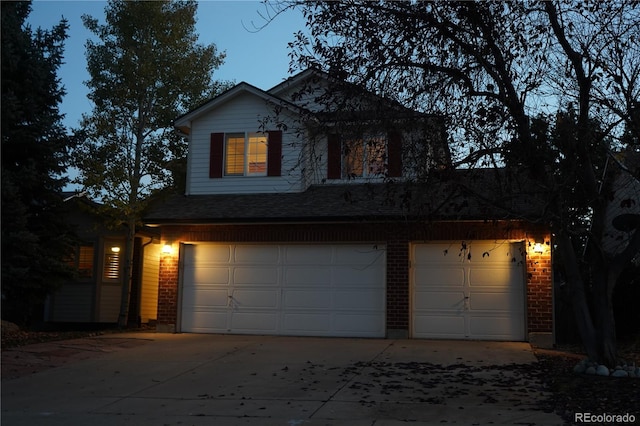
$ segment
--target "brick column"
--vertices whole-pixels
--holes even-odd
[[[527,302],[528,324],[529,339],[531,343],[541,346],[550,346],[553,342],[553,305],[552,294],[553,283],[550,235],[545,235],[543,245],[537,249],[534,241],[526,241],[527,249],[527,261],[526,265],[527,281]]]
[[[407,238],[398,239],[390,239],[387,243],[386,278],[387,292],[386,299],[387,303],[386,310],[387,338],[407,338],[409,334],[409,317],[410,313],[409,298],[409,243]]]
[[[178,295],[179,269],[179,259],[177,247],[173,247],[173,250],[171,254],[161,253],[159,271],[158,303],[157,322],[157,331],[171,333],[176,332]]]

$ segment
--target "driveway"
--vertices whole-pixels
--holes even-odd
[[[48,344],[50,351],[21,349],[37,358],[60,349],[76,349],[72,362],[12,379],[2,376],[2,425],[63,425],[68,426],[137,425],[367,425],[386,426],[406,424],[425,425],[461,424],[562,425],[561,417],[542,411],[539,403],[549,396],[534,373],[535,358],[528,343],[520,343],[283,337],[132,333],[106,336]],[[2,362],[7,358],[19,356],[19,351],[4,351]]]

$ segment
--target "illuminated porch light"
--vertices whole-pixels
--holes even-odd
[[[112,248],[111,246],[111,251],[114,253],[119,253],[121,249],[117,246],[113,246]]]
[[[542,242],[535,242],[533,250],[535,253],[542,254],[544,251],[544,247]]]
[[[167,243],[168,244],[164,244],[162,248],[162,254],[167,255],[168,255],[172,254],[173,250],[172,245]]]

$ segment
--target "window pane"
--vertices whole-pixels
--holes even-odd
[[[228,134],[226,138],[225,161],[225,175],[229,176],[238,175],[240,176],[244,174],[244,165],[245,143],[244,134]]]
[[[386,140],[382,137],[371,137],[367,139],[366,148],[366,163],[367,165],[366,170],[367,176],[372,176],[379,175],[384,173],[386,154]]]
[[[248,175],[266,175],[267,171],[267,138],[265,134],[253,133],[249,134],[248,147]]]
[[[79,277],[84,278],[92,278],[94,269],[94,246],[80,246],[78,256],[78,269]]]
[[[362,139],[356,139],[354,140],[348,140],[344,141],[343,150],[344,150],[343,159],[343,177],[350,178],[360,177],[363,176],[364,154],[364,145]]]

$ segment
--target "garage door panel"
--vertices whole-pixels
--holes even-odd
[[[414,259],[419,260],[427,259],[430,261],[434,261],[440,263],[451,263],[460,262],[461,258],[457,255],[461,244],[441,243],[433,243],[431,244],[422,244],[413,246],[414,252]]]
[[[521,269],[514,266],[488,268],[484,267],[474,267],[469,270],[469,287],[488,286],[496,286],[502,288],[511,288],[518,291],[522,289]]]
[[[480,310],[487,311],[498,311],[505,312],[522,313],[524,309],[521,296],[519,294],[495,292],[470,292],[469,306],[472,311]]]
[[[416,292],[414,295],[414,305],[420,310],[460,310],[463,308],[465,296],[463,292],[437,291],[439,292]]]
[[[230,281],[230,276],[231,272],[229,267],[202,267],[190,271],[189,273],[185,273],[185,282],[195,286],[203,284],[222,284],[227,285]]]
[[[206,306],[217,307],[226,307],[228,303],[228,289],[206,288],[197,287],[192,291],[185,291],[183,297],[183,305],[186,307]]]
[[[352,286],[370,287],[381,281],[380,276],[384,274],[383,268],[374,265],[370,266],[358,268],[346,266],[337,266],[333,268],[332,275],[332,279],[336,286],[341,286],[345,285]]]
[[[279,263],[279,258],[280,254],[279,250],[279,246],[263,245],[236,245],[234,249],[234,259],[235,263],[264,264],[273,265]]]
[[[524,327],[524,321],[519,321],[507,316],[487,316],[471,315],[470,324],[471,333],[477,338],[498,339],[498,340],[507,339],[514,335],[519,333],[522,327]]]
[[[228,330],[227,317],[226,311],[204,310],[199,310],[195,309],[190,314],[182,316],[182,326],[191,331],[198,332],[214,333],[218,332],[222,333]]]
[[[414,337],[425,338],[465,338],[464,328],[465,326],[465,320],[463,317],[456,315],[447,315],[444,313],[434,313],[427,316],[421,316],[419,315],[414,318],[414,331]]]
[[[380,260],[384,258],[385,251],[383,246],[363,246],[355,247],[346,245],[342,246],[334,246],[334,256],[333,263],[336,265],[354,265],[367,267],[373,265],[380,264]]]
[[[383,295],[381,298],[381,292],[377,289],[372,289],[368,291],[352,290],[337,291],[333,293],[333,301],[332,306],[337,309],[368,310],[374,309],[381,310],[385,308],[385,301]]]
[[[278,331],[278,318],[279,316],[277,312],[255,312],[243,313],[242,312],[234,313],[231,319],[230,329],[237,333],[274,334]]]
[[[416,266],[414,269],[414,282],[419,283],[421,287],[438,286],[445,286],[449,287],[454,286],[463,287],[465,280],[465,272],[464,268],[457,267],[453,268],[443,268],[436,266]]]
[[[283,286],[305,286],[312,287],[320,285],[329,286],[331,282],[332,271],[330,267],[318,267],[314,266],[308,267],[285,267]]]
[[[311,246],[302,245],[298,246],[284,246],[285,258],[286,265],[329,265],[332,263],[333,255],[333,250],[318,250],[316,246]]]
[[[284,309],[297,309],[301,308],[316,309],[329,309],[331,306],[331,294],[325,291],[299,290],[284,290]]]
[[[270,290],[244,289],[240,289],[236,288],[232,293],[233,303],[233,308],[237,309],[245,307],[249,307],[253,309],[275,309],[279,308],[279,291],[274,289]]]
[[[210,264],[228,264],[231,260],[231,247],[227,245],[211,245],[207,246],[199,246],[195,251],[193,246],[186,246],[190,253],[185,260],[186,265],[195,264],[201,266],[206,266]]]
[[[384,333],[384,321],[381,321],[380,316],[372,312],[370,315],[362,314],[355,315],[346,313],[337,313],[333,315],[333,328],[337,335],[352,335],[357,334],[374,337]],[[372,324],[376,324],[378,326],[372,328]]]
[[[282,328],[283,334],[294,335],[298,334],[315,335],[331,335],[327,330],[331,330],[331,317],[330,313],[316,313],[289,313],[283,314],[283,326]]]
[[[269,267],[236,267],[233,271],[233,283],[235,286],[250,285],[265,285],[272,286],[278,284],[278,272],[277,268]]]

